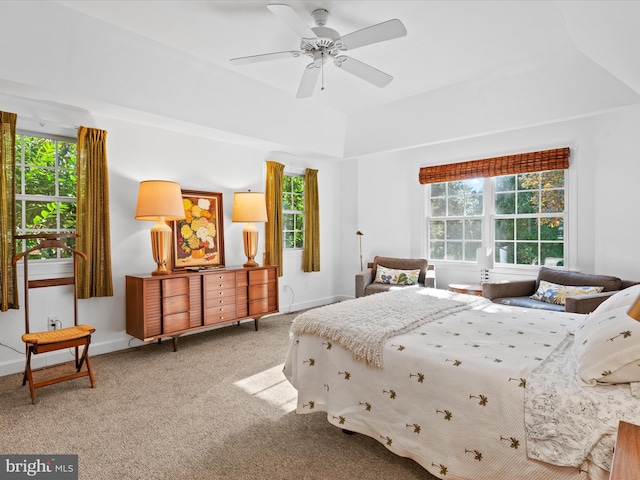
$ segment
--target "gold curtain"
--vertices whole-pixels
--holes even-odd
[[[284,165],[273,161],[267,161],[266,186],[265,191],[268,220],[265,224],[265,253],[264,264],[278,266],[278,276],[283,276],[283,243],[282,236],[283,224],[282,201],[282,192],[284,172]]]
[[[78,298],[113,296],[111,260],[108,174],[106,148],[107,131],[83,127],[78,128],[77,161],[77,216],[76,233],[79,235],[76,248],[87,255],[87,260],[79,262],[78,275]]]
[[[317,178],[318,170],[306,169],[304,177],[305,213],[305,237],[303,257],[303,272],[309,272],[320,271],[320,229],[319,204],[318,183]]]
[[[0,311],[6,311],[10,309],[18,309],[19,305],[17,281],[17,268],[12,262],[15,246],[13,238],[16,226],[15,219],[15,136],[17,115],[13,113],[0,112]]]
[[[419,184],[427,184],[469,179],[552,170],[568,169],[570,149],[566,147],[557,149],[517,154],[471,161],[419,168]]]

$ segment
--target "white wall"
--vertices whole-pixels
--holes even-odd
[[[227,266],[240,266],[247,260],[243,252],[241,232],[245,224],[231,223],[233,191],[265,191],[265,160],[276,160],[290,167],[318,169],[321,223],[321,272],[303,273],[301,253],[285,255],[284,274],[280,279],[280,303],[282,311],[297,310],[331,302],[339,298],[339,291],[335,282],[338,256],[337,241],[341,224],[331,220],[339,218],[338,198],[330,193],[338,180],[339,164],[335,161],[309,160],[289,155],[218,141],[213,136],[191,135],[176,131],[105,117],[92,117],[93,126],[107,130],[107,150],[109,169],[111,233],[114,290],[114,297],[79,300],[80,321],[96,326],[91,349],[94,355],[143,343],[125,334],[125,275],[148,273],[156,268],[151,254],[150,235],[151,222],[136,221],[134,217],[139,181],[147,179],[166,179],[180,182],[182,189],[223,192],[225,256]],[[0,375],[23,370],[24,346],[20,339],[24,329],[24,309],[0,313],[0,342],[14,349],[0,347]],[[33,291],[30,304],[31,330],[46,329],[46,316],[70,317],[70,290],[63,287]],[[65,269],[59,265],[31,268],[30,273],[43,277],[52,272],[57,273]],[[70,359],[65,351],[51,360],[40,354],[35,363],[35,367]],[[264,241],[264,230],[260,227],[260,242],[257,260],[261,263]],[[18,115],[20,124],[21,112],[20,101],[10,105]],[[66,122],[86,121],[88,116],[84,112],[82,119],[65,117]],[[23,304],[22,279],[20,275],[20,299]],[[56,121],[54,108],[50,115],[52,122]],[[285,291],[284,284],[292,287]]]
[[[425,250],[425,223],[424,188],[418,184],[418,171],[421,166],[471,160],[508,154],[569,146],[571,150],[567,201],[571,212],[569,231],[570,253],[569,268],[586,272],[611,274],[627,279],[640,279],[640,258],[636,253],[634,241],[640,233],[640,225],[633,220],[633,210],[638,203],[637,179],[640,174],[640,163],[637,159],[640,148],[640,139],[637,133],[640,126],[640,106],[626,109],[594,117],[574,120],[389,153],[358,158],[358,226],[364,232],[363,243],[365,263],[378,254],[403,257],[429,256]],[[437,267],[437,287],[447,288],[448,283],[477,282],[480,274],[476,267],[452,262],[435,262]],[[536,276],[535,268],[496,268],[491,274],[494,280]]]

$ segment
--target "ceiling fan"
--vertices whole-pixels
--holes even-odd
[[[384,87],[390,83],[393,77],[356,59],[343,55],[344,52],[360,47],[404,36],[408,33],[400,20],[394,19],[358,30],[343,36],[333,29],[326,27],[329,11],[321,8],[313,11],[311,15],[317,27],[309,27],[305,21],[297,15],[293,8],[285,4],[271,4],[266,7],[289,27],[301,37],[300,50],[285,51],[234,58],[229,61],[236,66],[259,62],[306,55],[314,60],[306,66],[296,97],[301,98],[310,97],[313,93],[319,77],[328,58],[333,59],[334,65],[378,87]]]

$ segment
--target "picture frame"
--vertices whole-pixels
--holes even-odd
[[[222,193],[191,190],[181,190],[182,199],[185,210],[185,219],[172,222],[173,238],[173,245],[172,264],[173,270],[181,270],[185,269],[196,270],[225,267],[224,248],[224,218],[222,198]]]

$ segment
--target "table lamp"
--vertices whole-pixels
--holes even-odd
[[[180,220],[185,218],[180,185],[174,182],[161,180],[148,180],[140,182],[135,218],[136,220],[155,221],[156,223],[151,229],[152,254],[157,266],[156,270],[151,275],[171,274],[171,270],[166,266],[171,254],[171,229],[166,221]]]
[[[243,266],[246,267],[256,267],[259,265],[254,259],[257,253],[258,239],[258,229],[252,222],[265,222],[268,220],[264,193],[247,191],[249,192],[238,192],[234,193],[234,198],[232,216],[232,222],[248,222],[243,231],[244,252],[248,260]]]

